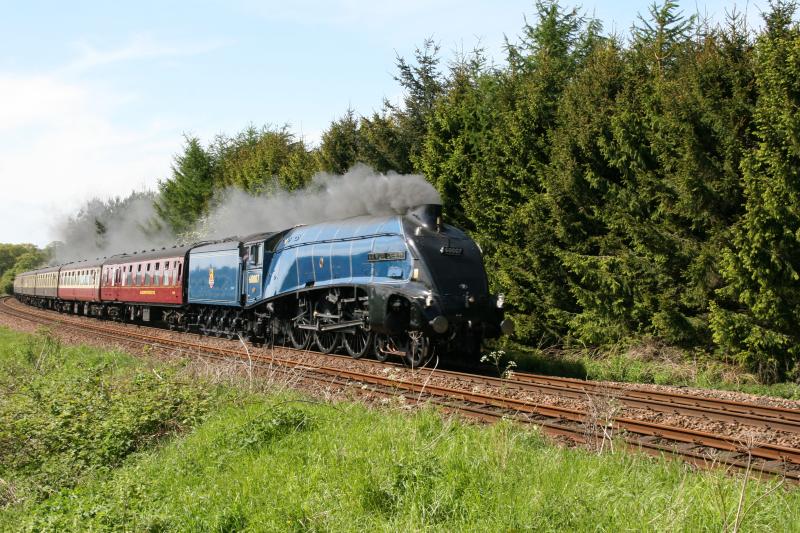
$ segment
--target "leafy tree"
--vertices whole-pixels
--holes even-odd
[[[31,252],[35,252],[38,248],[32,244],[0,244],[0,277],[7,270],[13,266],[21,255]]]
[[[41,250],[34,246],[26,244],[22,245],[13,245],[1,244],[0,250],[9,249],[5,247],[12,247],[16,248],[14,261],[12,265],[4,269],[0,278],[0,294],[11,294],[13,291],[13,286],[14,280],[17,274],[40,267],[50,259],[49,249]]]

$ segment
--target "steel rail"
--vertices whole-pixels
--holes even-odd
[[[425,400],[470,415],[490,419],[509,417],[541,426],[545,433],[558,435],[585,442],[587,437],[586,414],[579,411],[517,399],[505,398],[428,384],[424,384],[322,365],[309,366],[306,362],[279,357],[269,357],[259,354],[248,354],[248,358],[259,362],[262,366],[276,364],[294,369],[302,369],[325,375],[325,382],[344,378],[351,383],[366,383],[379,388],[381,393],[397,395],[400,391],[418,393],[417,401]],[[740,468],[752,467],[762,471],[783,476],[796,481],[800,480],[800,450],[764,443],[745,444],[734,438],[688,429],[617,417],[610,423],[612,429],[622,436],[628,445],[659,453],[674,453],[691,458],[696,465],[698,460]],[[246,356],[241,351],[166,338],[90,324],[71,324],[43,313],[26,310],[25,314],[36,316],[46,321],[82,330],[87,329],[124,339],[133,338],[147,344],[166,345],[203,353],[211,353],[241,360]],[[3,308],[10,309],[4,299]],[[12,308],[12,314],[20,313]]]

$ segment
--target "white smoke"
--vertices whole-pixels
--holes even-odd
[[[282,191],[264,196],[252,196],[238,189],[227,189],[216,197],[211,212],[201,220],[196,232],[199,237],[218,238],[235,235],[241,236],[264,231],[274,231],[289,228],[295,225],[342,219],[362,215],[381,215],[404,214],[409,208],[423,204],[441,204],[441,199],[435,188],[420,175],[380,174],[363,164],[359,164],[343,175],[317,174],[306,188],[290,192]]]
[[[184,243],[286,229],[294,226],[363,215],[381,215],[404,214],[409,208],[424,204],[441,204],[441,199],[435,188],[420,175],[381,174],[361,163],[343,175],[317,173],[306,188],[290,192],[281,190],[260,196],[252,196],[238,189],[227,189],[215,195],[209,214],[201,218],[193,231],[177,236],[171,233],[164,224],[159,223],[153,204],[155,192],[134,192],[126,199],[91,200],[75,215],[55,225],[59,242],[55,249],[57,263],[106,257],[120,253],[156,249],[180,242]]]
[[[54,247],[55,255],[53,262],[62,263],[86,259],[92,260],[124,252],[140,251],[170,245],[175,242],[175,236],[164,225],[159,223],[153,204],[155,193],[149,192],[135,192],[124,199],[115,198],[105,201],[96,198],[87,202],[76,215],[58,221],[53,228],[58,241]]]

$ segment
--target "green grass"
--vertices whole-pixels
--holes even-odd
[[[56,383],[104,383],[100,390],[126,389],[128,395],[110,395],[106,403],[85,402],[104,413],[90,425],[80,423],[81,409],[70,418],[53,412],[52,400],[35,415],[37,422],[52,430],[66,426],[81,436],[54,449],[68,472],[48,481],[49,490],[41,491],[35,469],[19,468],[0,453],[0,478],[19,495],[0,512],[0,531],[110,531],[569,531],[578,530],[719,531],[732,522],[743,481],[717,472],[693,473],[680,463],[620,452],[598,454],[551,446],[535,431],[507,422],[488,427],[471,425],[443,416],[432,409],[408,412],[395,406],[371,408],[352,402],[322,403],[289,392],[247,392],[247,388],[212,384],[173,367],[155,366],[123,355],[84,348],[53,347],[51,355],[60,362],[49,370],[35,369],[47,337],[32,338],[0,329],[0,375],[3,383],[37,381]],[[745,488],[745,504],[755,503],[743,520],[744,531],[793,531],[800,522],[800,491],[783,487],[761,499],[776,483],[750,481]],[[118,431],[133,427],[136,445],[110,455],[102,442],[114,441]],[[63,400],[74,402],[93,394],[47,385]],[[8,418],[18,403],[0,398],[0,414]],[[152,425],[136,423],[143,418],[160,420],[167,431],[151,431]],[[77,468],[69,465],[81,452],[95,458]],[[125,386],[143,381],[152,385],[133,390]],[[18,418],[33,416],[30,407],[25,407]],[[165,402],[177,392],[183,402]]]
[[[583,379],[682,386],[730,390],[800,400],[800,383],[786,382],[766,384],[756,375],[746,371],[737,365],[724,363],[714,356],[699,350],[686,350],[638,340],[600,349],[583,349],[541,350],[510,343],[496,348],[505,352],[501,367],[509,360],[515,361],[516,370]]]

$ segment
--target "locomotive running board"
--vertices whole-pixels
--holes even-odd
[[[355,326],[363,326],[363,320],[352,320],[338,323],[321,325],[317,324],[300,324],[296,327],[300,329],[324,332],[351,328]]]

